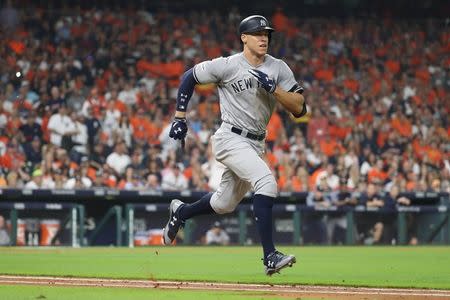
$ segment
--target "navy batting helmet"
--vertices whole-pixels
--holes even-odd
[[[270,25],[268,21],[264,16],[258,15],[252,15],[242,20],[239,26],[239,34],[256,32],[264,30],[268,30],[270,34],[274,30]]]

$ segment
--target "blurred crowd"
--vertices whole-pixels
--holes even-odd
[[[174,114],[179,79],[185,70],[204,60],[233,54],[242,51],[237,26],[243,17],[235,7],[226,13],[214,11],[175,13],[168,12],[93,10],[48,11],[39,9],[19,10],[7,5],[1,9],[0,55],[0,188],[72,189],[102,187],[122,189],[185,190],[215,190],[220,180],[222,167],[211,155],[209,139],[220,123],[220,110],[215,87],[211,85],[197,86],[188,111],[189,132],[184,155],[178,143],[168,138],[168,131]],[[439,19],[301,19],[279,9],[269,16],[275,29],[269,53],[286,61],[305,90],[308,114],[297,120],[278,107],[268,125],[266,159],[276,175],[280,191],[300,192],[321,189],[329,190],[365,191],[368,184],[375,184],[388,192],[394,185],[402,191],[450,191],[449,135],[450,33]]]

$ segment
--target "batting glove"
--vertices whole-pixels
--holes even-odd
[[[186,136],[188,130],[187,123],[185,118],[175,118],[173,122],[172,123],[170,131],[169,136],[170,137],[176,140],[178,139],[183,141]]]
[[[269,78],[267,74],[261,71],[254,69],[250,70],[249,69],[249,73],[256,77],[257,80],[268,93],[272,93],[275,91],[276,87],[275,81],[274,80]]]

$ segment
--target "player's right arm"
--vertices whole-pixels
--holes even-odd
[[[177,102],[176,109],[175,118],[186,118],[186,112],[189,100],[192,96],[195,86],[198,83],[195,78],[193,72],[193,67],[183,74],[177,95]]]
[[[193,67],[183,74],[177,95],[177,100],[175,116],[174,120],[172,123],[169,133],[169,137],[175,139],[175,140],[180,139],[182,148],[184,148],[184,140],[187,134],[188,129],[186,119],[186,112],[189,101],[193,93],[195,86],[197,83],[194,77],[193,72]]]
[[[186,122],[186,112],[190,98],[191,98],[196,84],[202,83],[202,84],[206,83],[219,82],[222,75],[223,65],[223,58],[217,58],[210,61],[206,61],[198,64],[184,73],[181,80],[177,95],[177,103],[176,107],[175,118],[173,122],[169,133],[169,137],[182,140],[183,142],[188,130]]]
[[[207,61],[202,62],[196,65],[192,68],[185,72],[182,77],[177,96],[177,108],[176,112],[175,117],[185,117],[188,103],[193,93],[196,84],[216,83],[220,82],[223,75],[224,70],[227,64],[227,58],[220,57],[215,59]]]

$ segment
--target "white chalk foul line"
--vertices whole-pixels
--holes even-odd
[[[363,288],[336,286],[312,286],[294,285],[296,286],[282,285],[246,284],[220,283],[214,282],[190,282],[168,281],[142,280],[118,279],[92,278],[45,277],[35,276],[18,276],[0,275],[0,284],[7,284],[63,286],[109,287],[149,288],[174,289],[207,290],[234,291],[269,292],[273,293],[276,292],[298,294],[321,294],[352,295],[375,295],[398,296],[410,296],[429,297],[450,298],[450,291],[444,290],[420,289],[378,288]]]

